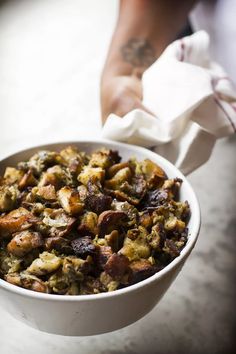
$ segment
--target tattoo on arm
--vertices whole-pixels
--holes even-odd
[[[150,43],[146,39],[136,38],[131,38],[126,44],[121,47],[121,54],[124,61],[130,64],[135,67],[147,67],[151,65],[155,60],[156,59],[154,50]]]

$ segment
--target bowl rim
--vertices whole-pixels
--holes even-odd
[[[190,233],[188,236],[188,240],[178,257],[177,257],[164,268],[150,277],[143,280],[137,283],[115,291],[96,294],[82,295],[63,295],[42,293],[20,287],[9,283],[1,278],[0,279],[0,287],[10,292],[29,298],[44,300],[64,302],[68,301],[71,302],[79,302],[99,300],[120,296],[137,291],[141,291],[143,287],[150,285],[164,277],[168,273],[179,265],[183,261],[187,258],[194,246],[197,240],[199,234],[201,223],[201,216],[199,203],[197,197],[193,188],[182,172],[169,161],[160,155],[150,150],[140,146],[106,139],[81,139],[74,141],[69,141],[51,142],[33,146],[18,151],[7,156],[0,160],[0,164],[6,160],[19,154],[28,152],[35,149],[44,149],[59,145],[94,144],[101,144],[117,146],[117,150],[121,147],[128,149],[130,148],[138,153],[139,152],[147,153],[155,159],[157,158],[160,163],[168,167],[181,178],[188,188],[191,195],[192,203],[194,211],[194,217],[195,221]]]

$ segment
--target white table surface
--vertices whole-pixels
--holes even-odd
[[[14,1],[0,1],[0,157],[4,156],[21,148],[52,141],[69,140],[87,137],[100,137],[99,108],[99,77],[115,22],[117,4],[115,0],[16,0]],[[101,353],[108,354],[128,353],[132,354],[151,353],[167,354],[216,353],[228,352],[232,346],[233,310],[235,295],[234,281],[235,269],[236,183],[235,174],[236,166],[235,153],[236,141],[233,137],[218,143],[209,163],[192,175],[190,179],[197,192],[202,208],[203,222],[201,234],[195,250],[178,278],[158,306],[145,318],[126,328],[112,333],[98,336],[79,338],[71,338],[46,334],[27,327],[11,318],[4,309],[0,309],[0,354],[53,354]]]

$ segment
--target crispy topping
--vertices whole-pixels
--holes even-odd
[[[43,239],[39,232],[31,232],[27,230],[25,231],[19,232],[13,235],[13,236],[12,240],[8,243],[7,248],[8,252],[15,256],[20,257],[22,257],[34,249],[43,246]]]

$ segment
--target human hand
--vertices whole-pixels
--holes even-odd
[[[101,103],[102,119],[103,125],[111,112],[121,117],[134,109],[141,109],[151,114],[146,107],[143,106],[142,101],[143,92],[142,87],[142,81],[138,76],[134,75],[127,76],[122,75],[118,76],[107,77],[103,78],[101,86]]]

